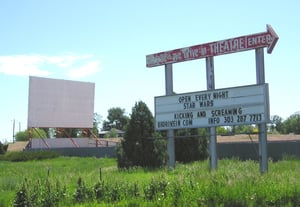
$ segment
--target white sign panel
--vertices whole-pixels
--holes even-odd
[[[269,103],[268,84],[263,84],[261,85],[254,85],[231,88],[220,89],[216,90],[196,92],[166,96],[155,97],[155,124],[156,130],[180,129],[187,128],[195,128],[219,126],[241,125],[265,123],[269,122]]]
[[[95,84],[93,83],[74,81],[63,80],[33,77],[29,77],[29,92],[28,115],[28,127],[55,128],[93,128],[94,99]]]

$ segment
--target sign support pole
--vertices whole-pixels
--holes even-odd
[[[168,160],[168,164],[169,168],[175,168],[175,153],[174,134],[174,130],[167,130],[167,144]],[[166,96],[173,95],[173,75],[172,64],[166,64],[165,67],[165,82],[166,92]]]
[[[210,170],[216,170],[217,168],[217,152],[216,133],[216,127],[210,127],[210,131],[209,133],[210,137],[209,144],[210,165]],[[214,70],[214,60],[213,56],[206,58],[206,68],[207,90],[213,90],[215,89]]]
[[[260,172],[263,173],[267,172],[268,170],[267,148],[267,130],[266,123],[264,123],[258,125],[259,131],[259,152],[260,168]],[[257,84],[264,84],[265,82],[265,77],[264,58],[264,49],[262,48],[258,48],[255,50],[256,60],[256,80]]]

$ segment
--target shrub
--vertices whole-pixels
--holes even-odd
[[[57,152],[51,151],[22,151],[20,152],[10,152],[1,157],[1,160],[11,161],[16,162],[20,161],[39,160],[54,158],[58,157],[61,155]]]
[[[77,187],[76,191],[74,195],[74,200],[77,202],[82,203],[88,201],[92,201],[93,199],[93,193],[92,189],[87,187],[83,181],[81,177],[80,176],[77,182]]]
[[[29,206],[28,204],[27,189],[25,186],[24,182],[23,184],[19,190],[17,191],[16,196],[14,200],[13,205],[15,207],[20,207]]]
[[[97,201],[103,201],[105,197],[105,194],[107,190],[104,182],[102,181],[99,182],[95,184],[97,185],[94,186],[94,190],[95,196]]]
[[[0,141],[0,154],[5,154],[6,150],[7,152],[8,145],[6,144],[2,144]]]
[[[161,176],[157,179],[152,178],[149,184],[144,187],[144,195],[146,200],[150,200],[151,201],[157,199],[162,200],[160,199],[164,199],[167,195],[167,188],[169,183],[167,179],[163,176]]]

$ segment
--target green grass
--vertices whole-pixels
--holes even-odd
[[[104,158],[100,159],[94,158],[60,157],[55,159],[37,160],[22,162],[16,162],[0,161],[0,206],[12,206],[13,201],[23,185],[32,193],[37,192],[40,197],[50,195],[56,192],[63,194],[58,206],[225,206],[300,206],[300,161],[295,159],[269,163],[269,172],[261,175],[259,171],[259,164],[253,161],[225,160],[219,160],[217,171],[209,172],[209,161],[196,162],[189,164],[177,164],[173,171],[166,168],[156,170],[137,168],[126,170],[117,170],[115,159]],[[98,198],[95,194],[94,190],[97,185]],[[101,177],[102,181],[100,181],[100,167],[101,169]],[[54,198],[48,198],[51,202]]]
[[[100,176],[99,169],[103,167],[102,173],[109,173],[109,171],[116,171],[116,161],[113,159],[99,159],[91,157],[91,158],[63,157],[58,158],[45,160],[36,160],[24,162],[18,162],[0,161],[0,205],[6,206],[8,202],[12,201],[15,195],[17,188],[24,182],[25,178],[29,180],[46,180],[48,177],[48,173],[50,178],[58,180],[65,184],[69,187],[70,191],[74,190],[76,185],[77,180],[81,175],[88,183],[97,182]]]

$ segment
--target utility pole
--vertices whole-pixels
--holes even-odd
[[[15,119],[13,119],[13,143],[15,143]]]

